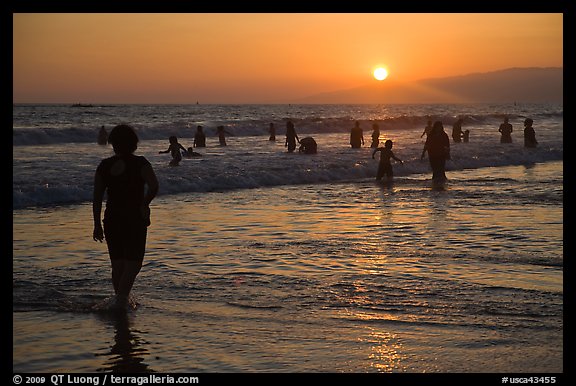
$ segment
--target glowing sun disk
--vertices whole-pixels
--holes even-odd
[[[375,79],[379,80],[380,81],[386,79],[388,75],[388,71],[385,68],[379,67],[375,69],[373,73]]]

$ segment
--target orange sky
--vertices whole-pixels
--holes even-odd
[[[13,102],[112,103],[269,103],[286,103],[313,94],[360,86],[375,81],[371,72],[379,64],[388,68],[390,80],[405,81],[491,71],[513,67],[563,67],[563,14],[520,14],[473,13],[465,14],[383,14],[342,13],[208,14],[67,14],[13,14]]]

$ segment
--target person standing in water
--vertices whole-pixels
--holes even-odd
[[[357,121],[356,120],[355,125],[351,130],[350,135],[350,144],[352,148],[361,148],[362,145],[364,145],[363,131],[361,127],[359,126],[359,122]]]
[[[454,142],[461,142],[462,138],[462,127],[463,119],[459,117],[453,125],[452,132],[452,138]]]
[[[428,136],[431,130],[433,125],[432,120],[429,119],[427,122],[427,125],[425,127],[423,132],[422,133],[420,138],[424,137],[424,135]]]
[[[393,159],[403,164],[402,160],[396,157],[392,151],[393,142],[390,140],[386,140],[384,147],[377,148],[373,151],[372,155],[372,159],[374,159],[375,153],[379,151],[381,152],[379,165],[376,178],[379,182],[383,177],[385,174],[390,182],[393,178],[393,171],[390,159]]]
[[[524,146],[530,148],[534,148],[536,147],[538,143],[535,136],[535,132],[533,126],[532,128],[533,122],[534,121],[530,118],[526,118],[524,122]]]
[[[438,182],[442,182],[447,180],[445,173],[445,166],[446,160],[450,159],[450,141],[448,136],[445,132],[441,121],[435,121],[433,127],[426,141],[420,158],[423,159],[426,152],[428,153],[429,162],[433,172],[432,179]]]
[[[297,134],[295,130],[293,122],[289,120],[286,125],[287,125],[286,133],[285,146],[286,147],[288,148],[288,152],[291,153],[296,149],[296,142],[300,142]]]
[[[274,123],[270,123],[269,130],[269,141],[276,141],[276,133]]]
[[[147,231],[150,221],[149,203],[156,197],[159,187],[158,181],[150,163],[145,157],[133,155],[137,148],[138,138],[133,128],[128,125],[120,125],[113,128],[108,139],[113,148],[115,155],[101,161],[95,172],[92,203],[94,227],[93,232],[93,240],[102,242],[105,238],[112,267],[112,282],[116,298],[114,307],[125,310],[128,305],[130,293],[136,278],[141,269],[145,252]],[[103,222],[101,220],[101,213],[103,198],[106,192],[107,198]]]
[[[98,137],[97,141],[99,145],[106,145],[108,142],[108,134],[104,126],[101,126],[100,131],[99,129]]]
[[[159,154],[171,153],[172,159],[169,164],[171,166],[178,166],[182,159],[182,155],[180,151],[181,149],[185,152],[187,152],[186,148],[183,147],[178,141],[177,136],[169,136],[169,142],[170,144],[167,150],[163,151],[159,151]]]
[[[374,123],[373,126],[373,131],[371,136],[372,138],[371,148],[378,148],[379,143],[380,131],[378,124]]]
[[[511,134],[513,132],[513,128],[512,124],[509,123],[509,118],[505,117],[503,122],[499,127],[499,131],[501,134],[500,143],[512,143],[512,139]]]
[[[193,145],[195,147],[206,147],[206,137],[203,131],[203,127],[199,125],[197,128],[194,138]]]
[[[217,134],[219,138],[219,145],[222,146],[227,146],[225,136],[226,134],[230,135],[232,134],[225,130],[224,126],[218,126],[217,129]]]

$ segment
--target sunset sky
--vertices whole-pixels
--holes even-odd
[[[13,102],[18,103],[30,102],[77,103],[287,103],[309,95],[361,86],[376,81],[371,73],[379,65],[390,72],[386,81],[406,81],[492,71],[514,67],[563,67],[563,15],[559,13],[538,14],[534,13],[506,14],[489,13],[449,14],[324,13],[190,14],[79,14],[13,14]]]

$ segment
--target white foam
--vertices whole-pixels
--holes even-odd
[[[112,312],[125,311],[136,310],[139,304],[135,298],[131,293],[127,303],[123,304],[119,304],[116,295],[106,298],[92,305],[91,310],[97,312]]]
[[[178,167],[169,167],[170,154],[157,154],[168,147],[168,135],[176,134],[184,147],[193,146],[192,133],[194,125],[181,121],[177,107],[170,107],[166,116],[155,118],[148,124],[136,123],[141,140],[136,154],[145,156],[152,164],[160,182],[160,195],[167,194],[218,191],[285,185],[347,181],[375,177],[379,161],[371,159],[371,121],[363,120],[365,147],[361,149],[351,149],[349,143],[349,131],[354,113],[364,118],[375,117],[379,109],[362,106],[325,106],[298,106],[305,118],[294,119],[299,137],[313,136],[318,144],[318,155],[288,154],[284,145],[283,106],[253,106],[258,112],[251,112],[251,107],[214,106],[210,116],[203,117],[205,122],[228,122],[227,130],[235,135],[227,137],[227,147],[218,146],[218,138],[211,134],[212,127],[207,127],[207,147],[194,149],[203,156],[192,159],[184,158]],[[13,159],[13,209],[19,208],[87,202],[91,200],[94,172],[100,160],[113,154],[111,146],[100,146],[95,143],[96,131],[92,129],[79,129],[64,125],[51,134],[49,129],[28,128],[14,129],[14,141],[20,146],[14,146]],[[525,111],[519,106],[510,119],[514,127],[513,144],[500,144],[498,128],[505,106],[469,108],[464,128],[470,130],[470,143],[452,143],[452,159],[447,162],[447,171],[509,165],[526,165],[563,159],[563,130],[562,109],[540,107]],[[392,139],[394,143],[393,151],[405,164],[393,164],[395,176],[407,176],[431,172],[427,159],[420,160],[424,139],[420,138],[428,113],[435,111],[446,120],[445,131],[450,134],[450,122],[459,110],[453,106],[406,106],[413,114],[401,115],[402,108],[397,106],[395,114],[382,115],[380,140]],[[539,144],[536,149],[524,149],[523,144],[521,118],[523,114],[538,116],[536,133]],[[268,123],[264,119],[266,114],[277,122],[276,142],[268,141]],[[47,145],[24,145],[44,141]],[[243,112],[235,121],[232,117],[239,111]]]

